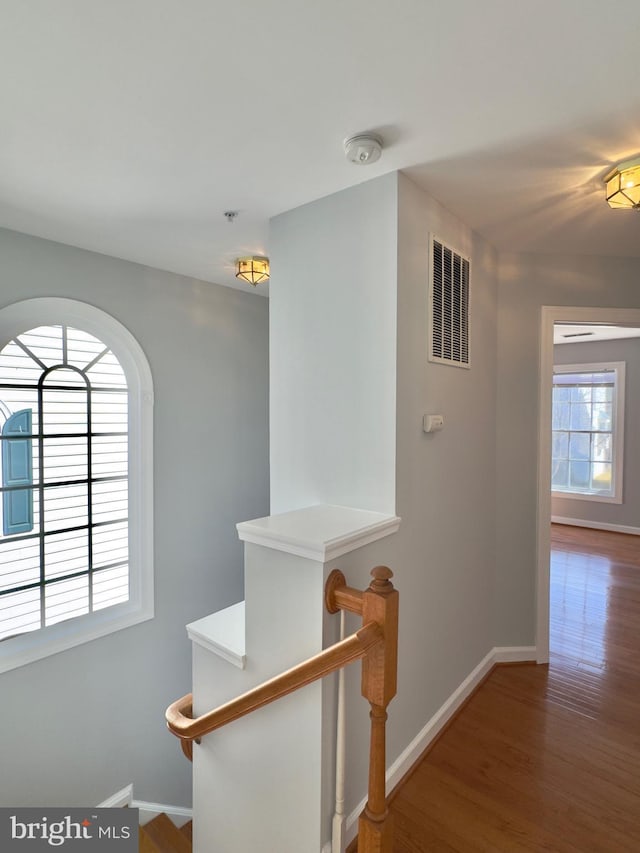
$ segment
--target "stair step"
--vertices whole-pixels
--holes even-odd
[[[189,841],[192,845],[192,821],[190,820],[181,827],[180,826],[180,830],[185,836]]]
[[[158,853],[158,848],[145,831],[144,827],[139,827],[139,844],[138,853]]]
[[[159,815],[151,821],[140,828],[140,853],[192,853],[192,844],[187,835],[176,827],[165,813]]]

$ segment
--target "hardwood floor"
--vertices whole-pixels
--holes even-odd
[[[560,853],[637,853],[640,849],[640,537],[554,525],[552,536],[551,605],[551,660],[549,666],[517,665],[497,667],[393,797],[391,807],[395,821],[394,853],[421,853],[441,851],[515,853],[522,851],[554,851]]]

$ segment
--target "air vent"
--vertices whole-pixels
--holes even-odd
[[[429,291],[429,361],[469,368],[469,306],[470,260],[457,252],[432,235],[430,251],[431,257]]]

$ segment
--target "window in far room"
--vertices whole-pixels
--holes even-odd
[[[556,496],[622,503],[622,479],[625,367],[623,362],[606,364],[558,365],[554,366],[552,414],[552,490]]]

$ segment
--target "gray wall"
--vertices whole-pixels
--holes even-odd
[[[0,675],[0,805],[94,805],[132,781],[137,799],[187,806],[191,801],[191,767],[163,723],[166,705],[191,689],[191,651],[184,624],[243,598],[242,550],[235,531],[235,522],[268,514],[268,300],[259,297],[7,231],[0,231],[0,308],[21,299],[40,296],[68,297],[88,302],[111,314],[128,328],[141,344],[150,364],[154,381],[155,505],[155,619]],[[180,439],[180,431],[187,427],[189,440]]]
[[[336,560],[354,587],[367,586],[371,567],[384,562],[393,568],[401,599],[398,695],[389,709],[388,764],[392,763],[492,647],[493,576],[495,561],[495,459],[497,271],[495,253],[456,218],[403,175],[395,173],[375,179],[278,217],[272,224],[272,440],[272,496],[287,508],[337,499],[333,480],[352,489],[337,496],[346,504],[388,511],[387,455],[391,449],[397,512],[403,518],[399,533]],[[427,362],[428,233],[432,231],[473,257],[472,369],[464,370]],[[359,694],[359,667],[349,668],[347,813],[356,806],[366,789],[368,747],[367,708]],[[361,446],[370,454],[372,483],[364,493],[352,470],[346,479],[342,469]],[[303,428],[305,381],[311,392],[322,392],[321,423]],[[316,253],[320,272],[310,295],[303,280],[293,283],[302,266],[295,258]],[[445,430],[429,437],[422,432],[422,415],[427,412],[445,414]],[[291,463],[307,435],[314,437],[313,456],[300,472]],[[335,421],[341,429],[326,436]],[[328,442],[337,452],[325,453]],[[369,503],[382,495],[383,503]]]
[[[495,446],[497,269],[495,252],[466,226],[404,176],[400,174],[398,260],[397,512],[402,518],[400,567],[411,574],[411,586],[404,590],[401,634],[405,653],[400,662],[404,691],[412,697],[411,727],[422,725],[492,648],[491,618],[495,556]],[[427,286],[430,231],[471,259],[470,370],[427,361]],[[444,430],[428,435],[422,431],[422,416],[427,413],[444,415]],[[420,654],[409,653],[415,643]]]
[[[563,496],[552,498],[552,515],[573,519],[640,528],[640,430],[638,426],[640,422],[640,338],[615,341],[586,342],[555,345],[554,350],[554,363],[559,365],[566,364],[581,364],[605,362],[626,362],[623,475],[623,504],[606,503],[590,500],[578,500]]]
[[[589,256],[515,255],[499,255],[498,344],[497,493],[497,541],[495,627],[495,645],[531,645],[535,637],[535,616],[537,479],[538,383],[539,336],[542,305],[626,308],[640,308],[640,261],[632,259]]]
[[[392,756],[399,752],[493,647],[491,625],[495,555],[495,459],[497,268],[495,252],[465,225],[402,174],[399,178],[397,418],[397,511],[403,520],[398,536],[398,585],[402,593],[399,703],[403,713],[391,729]],[[429,232],[471,258],[470,370],[427,361],[427,300]],[[444,430],[425,435],[421,422],[425,413],[444,415]]]
[[[403,519],[398,533],[341,560],[350,585],[365,587],[371,567],[382,562],[393,569],[400,598],[398,693],[389,708],[387,767],[398,758],[429,720],[494,645],[492,627],[495,555],[495,486],[497,264],[494,250],[432,198],[403,175],[398,175],[398,209],[396,469],[397,514]],[[469,370],[427,362],[427,295],[429,236],[430,231],[472,259],[471,366]],[[348,715],[347,812],[355,807],[366,789],[368,746],[365,708],[359,695],[358,666],[347,671],[350,700]],[[442,414],[446,422],[443,431],[428,435],[421,430],[424,413]]]

